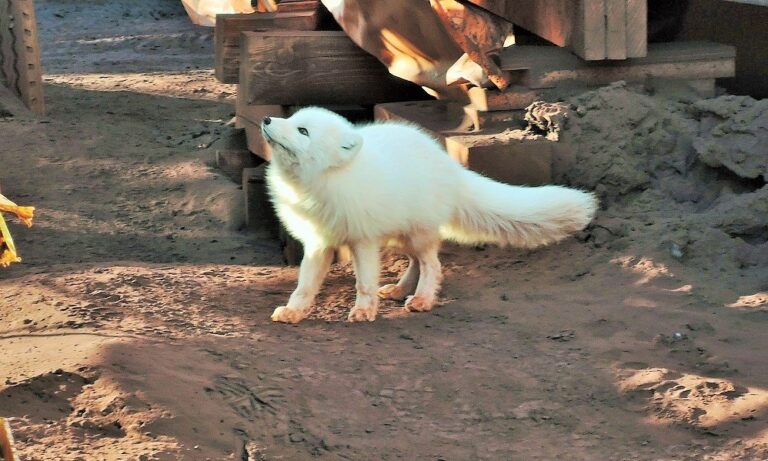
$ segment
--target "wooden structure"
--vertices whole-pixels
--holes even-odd
[[[223,83],[238,83],[240,60],[240,33],[246,31],[263,31],[284,29],[293,30],[313,30],[317,28],[319,18],[317,8],[305,11],[252,14],[229,14],[217,15],[215,33],[215,74],[217,79]]]
[[[21,99],[28,108],[41,116],[45,109],[44,104],[42,82],[42,72],[40,62],[40,49],[38,44],[36,18],[32,0],[0,0],[0,84],[8,88],[13,94]]]
[[[566,47],[585,60],[622,59],[645,56],[647,45],[647,0],[467,0],[471,3],[489,11],[561,47]]]
[[[318,27],[317,10],[289,13],[280,2],[276,13],[220,16],[217,29],[217,76],[223,81],[239,83],[236,112],[238,125],[246,129],[249,150],[269,161],[260,133],[260,121],[266,116],[288,116],[299,106],[325,104],[343,115],[366,116],[366,107],[375,106],[372,116],[379,120],[403,120],[418,124],[444,143],[447,152],[460,163],[497,180],[515,184],[537,185],[550,182],[559,160],[570,155],[570,145],[523,130],[524,109],[535,101],[548,99],[563,84],[592,87],[617,81],[638,82],[669,78],[682,80],[706,97],[714,94],[714,79],[734,76],[735,48],[707,42],[689,42],[648,44],[647,0],[430,0],[430,4],[453,40],[473,62],[482,68],[492,84],[491,88],[466,85],[463,99],[426,101],[415,86],[389,75],[385,67],[358,47],[344,32],[309,30]],[[275,217],[266,200],[262,167],[247,170],[243,177],[250,227],[257,229],[272,229],[266,221]],[[504,46],[514,25],[538,35],[537,45]],[[285,244],[286,261],[297,263],[301,248],[284,232],[277,232]]]

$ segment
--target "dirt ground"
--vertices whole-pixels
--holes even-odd
[[[19,203],[38,207],[33,229],[10,223],[24,261],[0,273],[0,415],[9,418],[23,460],[300,460],[305,459],[402,460],[736,460],[768,459],[768,273],[765,220],[724,219],[744,201],[758,218],[766,190],[764,180],[740,181],[718,170],[712,139],[693,143],[708,159],[691,178],[700,189],[675,179],[659,183],[658,167],[646,178],[628,177],[646,166],[590,164],[588,148],[562,178],[582,186],[599,184],[604,206],[595,226],[559,245],[534,251],[444,247],[445,277],[441,306],[431,313],[400,315],[395,304],[384,305],[386,315],[369,325],[343,322],[353,298],[354,277],[349,266],[334,267],[312,320],[293,326],[270,323],[269,314],[293,289],[297,269],[283,267],[277,243],[243,232],[239,187],[206,165],[233,112],[235,87],[216,83],[212,74],[212,30],[191,26],[177,0],[136,2],[37,0],[49,115],[40,121],[19,116],[0,118],[0,180],[4,193]],[[617,97],[635,109],[648,103],[650,112],[682,107],[658,124],[693,129],[688,102],[667,103],[618,86],[571,101],[580,119],[572,122],[571,139],[595,149],[609,146],[628,153],[635,144],[610,134],[618,118],[591,118]],[[381,279],[392,282],[405,266],[401,257],[386,255]],[[692,146],[661,135],[652,148],[659,154]],[[666,192],[701,195],[668,205]],[[720,115],[736,124],[747,103]],[[707,123],[707,109],[700,106],[695,124]],[[594,144],[584,133],[606,132]],[[627,122],[643,128],[645,118]]]

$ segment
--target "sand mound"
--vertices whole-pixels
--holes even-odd
[[[574,146],[573,155],[557,168],[557,181],[595,190],[601,197],[603,209],[593,228],[582,237],[599,246],[606,245],[619,249],[654,247],[710,279],[728,271],[743,283],[742,289],[763,289],[767,280],[751,267],[768,267],[768,187],[764,184],[768,173],[768,157],[764,148],[768,143],[768,101],[757,101],[749,97],[727,96],[695,101],[688,97],[668,98],[642,87],[635,87],[619,82],[600,89],[583,93],[546,108],[550,119],[558,120],[558,126],[543,128],[560,131],[560,139]],[[551,116],[553,106],[562,112],[557,116]],[[532,106],[531,111],[542,110]]]

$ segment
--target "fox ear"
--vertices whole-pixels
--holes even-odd
[[[362,146],[363,142],[362,136],[353,130],[351,129],[345,131],[341,137],[341,142],[338,151],[338,158],[335,163],[338,165],[343,165],[352,159],[358,153]]]

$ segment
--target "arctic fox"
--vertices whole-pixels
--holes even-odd
[[[300,110],[287,119],[267,117],[261,122],[262,133],[271,150],[272,158],[267,174],[267,183],[278,217],[293,236],[303,243],[304,255],[300,268],[297,287],[285,306],[277,307],[271,317],[274,321],[296,323],[307,317],[314,299],[331,264],[335,248],[346,244],[351,249],[356,276],[356,302],[348,316],[348,321],[373,321],[376,317],[379,297],[405,301],[405,309],[412,311],[430,311],[435,303],[442,277],[438,251],[443,238],[466,244],[489,243],[529,248],[555,242],[585,227],[593,217],[598,203],[592,194],[559,186],[525,187],[505,185],[463,168],[430,136],[411,125],[393,122],[356,126],[337,114],[321,108],[311,107]],[[409,265],[399,283],[378,287],[381,245],[396,246],[408,256]]]

